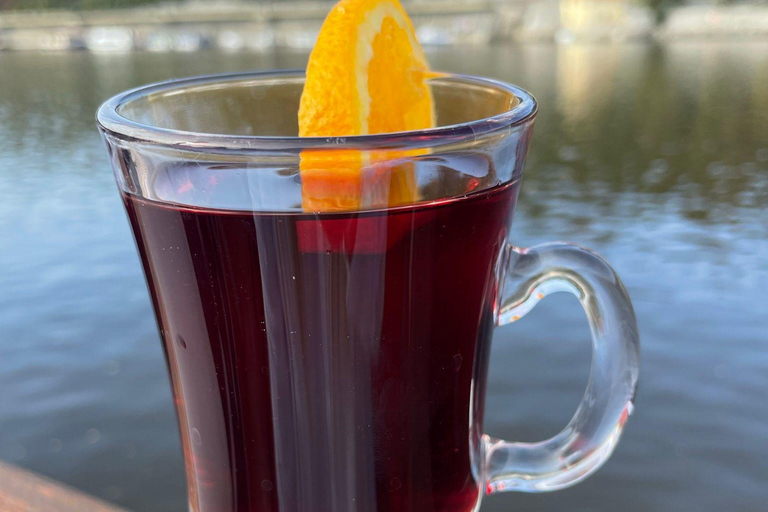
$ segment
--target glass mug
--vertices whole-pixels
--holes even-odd
[[[423,511],[467,512],[478,509],[482,494],[508,490],[539,492],[564,488],[588,476],[610,457],[631,409],[638,373],[639,342],[633,308],[617,275],[602,258],[578,246],[558,242],[522,250],[509,243],[507,236],[536,112],[535,98],[518,87],[483,78],[436,73],[430,80],[439,127],[416,132],[331,138],[297,138],[297,111],[304,80],[302,72],[267,72],[191,78],[147,86],[118,95],[101,106],[97,116],[138,247],[167,357],[185,457],[190,509],[196,512]],[[493,327],[518,320],[547,295],[566,291],[579,297],[592,329],[593,359],[587,391],[572,421],[559,435],[539,443],[510,443],[482,434],[485,387]]]

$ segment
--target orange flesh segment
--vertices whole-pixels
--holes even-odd
[[[410,21],[398,0],[342,0],[332,10],[324,23],[307,67],[307,76],[299,111],[299,135],[307,137],[338,137],[417,130],[434,126],[433,100],[427,81],[429,68]],[[305,211],[326,211],[355,210],[367,207],[403,204],[417,199],[417,189],[412,163],[396,163],[396,159],[424,152],[366,151],[347,150],[304,150],[301,156],[302,202]]]
[[[373,56],[368,67],[368,88],[371,99],[370,111],[368,119],[368,133],[373,134],[388,133],[433,127],[432,101],[429,89],[425,82],[425,69],[420,67],[414,68],[413,53],[406,30],[396,24],[393,18],[387,16],[383,21],[380,32],[375,37],[373,43]]]

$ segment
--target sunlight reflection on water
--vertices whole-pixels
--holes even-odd
[[[637,410],[613,459],[596,476],[576,488],[549,495],[510,495],[486,499],[482,510],[494,512],[513,510],[666,511],[762,510],[768,499],[768,317],[764,303],[768,277],[768,92],[765,43],[682,43],[666,45],[582,46],[537,45],[433,50],[429,56],[435,68],[490,76],[515,82],[536,94],[541,107],[513,232],[513,242],[523,246],[561,238],[587,245],[603,254],[621,274],[635,303],[643,342],[643,364]],[[165,368],[139,264],[93,117],[99,102],[128,87],[172,77],[243,69],[301,67],[305,54],[138,54],[99,56],[84,54],[0,54],[0,307],[0,457],[139,511],[184,511],[183,468]],[[487,429],[497,436],[530,441],[555,433],[567,422],[582,394],[589,363],[586,325],[575,299],[554,296],[522,321],[501,330],[494,345],[487,409]]]

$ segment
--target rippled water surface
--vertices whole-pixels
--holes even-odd
[[[768,57],[765,43],[671,44],[667,45],[498,47],[431,51],[434,68],[492,76],[517,83],[537,95],[541,107],[512,237],[519,246],[564,238],[596,249],[618,269],[634,301],[643,341],[643,368],[636,412],[614,457],[597,475],[575,488],[547,495],[507,495],[485,499],[482,511],[588,511],[592,512],[765,511],[768,503]],[[182,460],[164,362],[135,248],[92,117],[101,101],[126,88],[171,77],[258,68],[302,67],[305,54],[147,54],[96,56],[85,54],[0,54],[0,457],[138,511],[173,512],[185,510]],[[558,432],[576,408],[586,381],[590,356],[585,321],[575,298],[554,296],[519,323],[499,330],[494,344],[487,410],[490,434],[531,442]]]

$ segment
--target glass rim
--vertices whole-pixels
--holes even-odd
[[[180,87],[231,82],[246,79],[266,80],[284,78],[303,78],[306,72],[301,69],[254,71],[202,75],[164,81],[145,85],[125,91],[110,98],[99,107],[96,117],[97,124],[105,133],[121,140],[162,146],[189,151],[218,153],[223,152],[300,151],[306,149],[371,149],[424,148],[471,141],[483,135],[524,123],[534,118],[537,112],[537,103],[533,95],[521,88],[499,80],[463,74],[437,72],[431,73],[431,78],[450,78],[503,91],[516,97],[519,101],[513,107],[496,115],[458,124],[439,126],[427,129],[371,135],[359,135],[332,137],[270,136],[196,132],[171,129],[138,122],[120,114],[119,109],[129,103],[155,93],[176,89]]]

